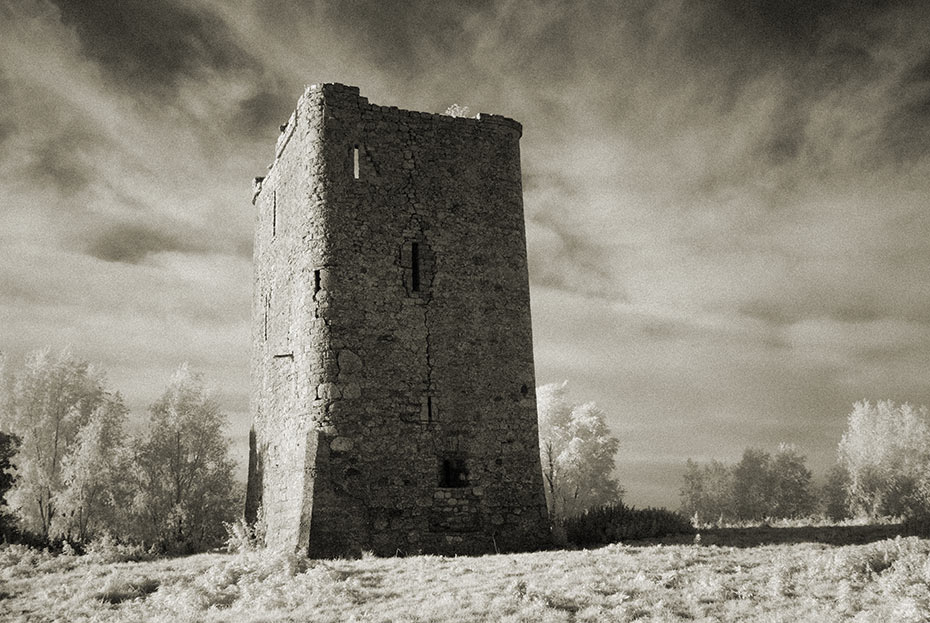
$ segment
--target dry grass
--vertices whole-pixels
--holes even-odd
[[[884,540],[868,544],[838,546],[812,542],[751,547],[684,544],[670,545],[614,545],[590,551],[557,551],[528,554],[453,558],[429,556],[389,559],[367,557],[357,560],[310,561],[258,552],[198,555],[186,558],[101,564],[70,556],[57,557],[0,548],[0,620],[7,621],[396,621],[765,621],[925,621],[930,619],[930,541],[911,537]]]

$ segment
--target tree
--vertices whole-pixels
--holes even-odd
[[[49,539],[57,513],[56,498],[63,492],[62,470],[65,458],[76,442],[78,433],[105,398],[103,377],[86,362],[74,356],[68,348],[55,355],[46,349],[30,353],[27,357],[21,374],[9,381],[0,416],[0,425],[14,432],[20,439],[19,449],[14,459],[16,480],[7,497],[11,506],[25,526],[43,539]]]
[[[733,514],[732,502],[733,476],[732,467],[714,459],[707,465],[701,465],[688,458],[684,479],[684,483],[680,493],[682,500],[681,512],[687,517],[695,517],[698,524],[732,518]]]
[[[5,498],[6,494],[12,487],[14,480],[13,465],[12,461],[18,449],[20,442],[19,438],[12,434],[0,431],[0,542],[10,540],[14,533],[14,517],[9,511]]]
[[[797,518],[810,516],[813,512],[815,504],[812,489],[812,474],[805,464],[806,459],[794,445],[781,443],[770,463],[771,498],[768,510],[769,516],[775,518]]]
[[[580,405],[571,405],[566,398],[566,382],[538,387],[537,392],[540,436],[540,450],[547,501],[551,518],[560,520],[580,513],[591,507],[621,501],[623,490],[613,474],[615,467],[615,456],[619,449],[619,441],[609,433],[604,412],[591,402]]]
[[[177,371],[163,395],[151,406],[149,428],[145,437],[136,441],[134,450],[136,490],[133,506],[137,521],[138,538],[169,551],[198,551],[220,543],[226,533],[222,524],[233,520],[238,511],[238,496],[233,478],[233,463],[228,454],[228,443],[224,435],[226,421],[217,402],[209,396],[199,375],[191,373],[185,364]]]
[[[850,508],[858,514],[874,517],[885,515],[905,515],[926,512],[930,505],[923,491],[929,491],[930,465],[930,428],[928,424],[928,410],[924,407],[916,408],[906,403],[898,405],[891,401],[880,401],[874,405],[867,401],[856,402],[848,418],[847,429],[839,443],[839,458],[849,475],[848,491]]]
[[[794,445],[782,443],[773,456],[758,448],[747,448],[736,466],[714,461],[704,467],[688,459],[681,493],[683,514],[697,517],[700,523],[720,519],[731,520],[760,520],[766,518],[793,518],[809,516],[814,512],[814,496],[812,492],[812,474],[805,464],[806,459]]]
[[[124,477],[129,471],[127,448],[125,444],[124,429],[128,413],[119,394],[112,395],[92,413],[89,420],[78,432],[74,449],[64,458],[62,479],[65,488],[56,498],[59,513],[56,532],[63,534],[71,541],[85,542],[95,535],[105,532],[123,534],[128,516],[126,510],[130,497],[129,484]]]
[[[835,521],[846,519],[850,516],[847,500],[847,491],[849,484],[849,473],[843,465],[837,464],[829,470],[826,481],[821,489],[820,497],[823,515]]]
[[[733,505],[736,518],[742,520],[758,520],[770,515],[771,502],[774,492],[773,483],[770,472],[770,455],[762,450],[755,448],[746,448],[740,461],[735,467],[733,473]]]

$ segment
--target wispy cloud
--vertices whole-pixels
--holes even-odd
[[[94,238],[89,244],[88,253],[95,257],[106,261],[136,264],[150,254],[168,251],[191,251],[180,238],[167,235],[160,230],[151,229],[138,225],[117,225],[109,228]]]
[[[926,207],[930,191],[930,46],[926,39],[930,16],[919,2],[659,1],[411,3],[250,0],[87,2],[28,0],[0,5],[0,250],[0,348],[20,349],[69,340],[112,369],[115,384],[134,396],[152,395],[151,380],[185,359],[204,368],[236,411],[244,414],[252,211],[248,201],[250,179],[266,170],[277,130],[306,84],[325,80],[357,84],[372,102],[440,112],[453,102],[521,120],[525,202],[539,380],[569,378],[580,399],[597,399],[620,435],[629,434],[630,470],[647,469],[644,454],[737,457],[742,445],[788,440],[804,443],[816,466],[828,463],[848,404],[861,397],[930,401],[922,372],[929,366],[930,220]],[[633,487],[633,501],[662,502],[652,492]],[[644,489],[656,480],[636,472]]]

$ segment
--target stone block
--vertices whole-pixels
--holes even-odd
[[[352,450],[354,443],[352,439],[348,437],[335,437],[330,443],[330,447],[333,452],[343,453]]]

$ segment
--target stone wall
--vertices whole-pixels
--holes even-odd
[[[520,124],[494,114],[465,119],[372,105],[353,87],[328,84],[308,89],[279,137],[274,165],[256,188],[255,278],[253,304],[252,407],[254,418],[247,510],[264,506],[270,546],[304,550],[315,556],[402,552],[475,553],[536,548],[548,542],[548,525],[540,470],[519,148]]]

